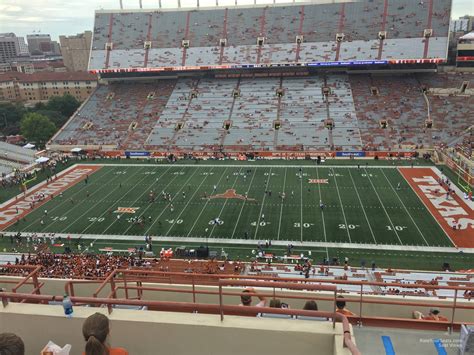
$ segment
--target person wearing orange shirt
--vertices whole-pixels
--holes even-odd
[[[338,296],[336,303],[336,312],[347,316],[355,316],[355,313],[354,313],[346,308],[346,302],[343,300],[339,300],[344,297],[340,296]]]
[[[428,315],[426,316],[424,316],[421,312],[417,311],[414,311],[413,314],[413,318],[416,319],[424,320],[439,321],[446,322],[449,320],[445,317],[438,314],[441,312],[437,309],[431,309]]]
[[[82,331],[86,343],[84,355],[129,355],[128,351],[122,348],[112,348],[105,342],[109,334],[109,321],[107,317],[101,313],[94,313],[93,315],[89,316],[83,324]]]

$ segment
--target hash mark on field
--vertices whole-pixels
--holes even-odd
[[[281,239],[280,238],[280,234],[282,218],[282,213],[283,209],[284,199],[282,198],[281,200],[280,215],[278,230],[277,236],[277,240]],[[284,182],[283,189],[283,193],[285,193],[286,182],[287,172],[287,168],[285,168]],[[286,199],[286,196],[285,197]]]
[[[392,221],[376,189],[375,188],[373,183],[370,177],[367,173],[366,169],[364,169],[367,175],[367,177],[374,190],[379,201],[390,223],[394,232],[396,235],[401,245],[403,245],[403,244]]]
[[[223,204],[221,209],[217,218],[221,219],[220,218],[225,207],[229,199],[225,199],[224,204]],[[214,223],[213,227],[212,227],[209,235],[208,238],[211,238],[214,230],[216,226],[216,223]],[[239,178],[239,175],[237,175],[235,179],[234,183],[233,183],[231,188],[233,189],[234,188],[236,183]],[[239,174],[242,169],[240,167]]]
[[[142,196],[146,193],[147,193],[150,188],[154,186],[154,184],[162,178],[166,173],[169,169],[169,168],[163,172],[160,176],[160,177],[154,180],[153,181],[152,183],[147,185],[148,186],[147,189],[145,189],[143,193],[138,196],[138,198],[131,204],[135,204],[138,200],[139,201]],[[118,219],[114,219],[111,224],[107,227],[103,233],[110,229],[109,228],[113,226]],[[132,224],[131,224],[126,230],[123,234],[127,233],[130,228],[131,228]],[[146,207],[141,213],[143,213],[140,215],[144,216],[144,212],[146,211]],[[144,178],[148,177],[148,175],[144,175]]]
[[[99,203],[97,203],[93,205],[93,206],[86,210],[86,212],[84,213],[78,218],[76,220],[73,224],[89,212],[94,206],[98,204]],[[81,231],[81,234],[85,233],[95,222],[95,221],[86,226],[86,228]],[[136,176],[138,172],[138,170],[136,173],[132,174],[127,174],[128,176],[126,179],[126,181]],[[104,197],[105,198],[118,189],[120,189],[120,187],[115,187],[111,192]],[[126,194],[123,194],[121,198],[113,203],[113,205],[117,204],[122,198],[126,196]],[[106,214],[107,210],[106,210],[101,214],[100,214],[99,218],[104,216]],[[117,176],[123,176],[123,174],[117,174]],[[105,233],[108,229],[108,228],[102,232]],[[143,180],[145,178],[141,178],[139,181]],[[101,199],[100,202],[104,202]]]
[[[354,188],[355,191],[359,200],[363,212],[368,225],[375,244],[377,244],[377,242],[374,234],[370,223],[367,216],[365,209],[359,194],[358,191],[357,187],[351,173],[350,169],[348,169],[349,175],[353,184]]]
[[[91,206],[83,213],[70,224],[64,228],[61,232],[62,233],[76,223],[85,215],[92,209],[97,205],[100,204],[98,203],[100,202],[96,203]],[[113,188],[108,194],[103,197],[106,198],[116,191],[117,189],[118,188]],[[136,175],[138,171],[137,169],[137,172],[128,176],[126,180],[127,180]],[[111,180],[115,180],[117,178],[123,176],[119,174],[118,174]],[[84,229],[81,233],[82,234],[86,231],[91,224],[89,226]]]
[[[173,201],[177,198],[178,198],[180,192],[186,187],[188,183],[191,179],[196,173],[199,169],[195,169],[194,173],[190,174],[189,178],[186,180],[184,184],[182,184],[180,189],[176,192],[174,196],[168,204],[166,204],[165,208],[163,208],[162,212],[158,215],[150,226],[145,232],[145,234],[148,234],[151,229],[155,223],[156,223],[166,210],[168,206],[171,206]],[[183,175],[176,174],[171,181],[174,181],[175,178]],[[143,213],[148,209],[151,204],[143,211]],[[131,225],[127,230],[131,228],[133,226]],[[168,185],[164,188],[168,187],[169,183]]]
[[[349,240],[349,242],[352,243],[350,234],[346,217],[345,213],[344,208],[339,190],[337,182],[336,174],[334,173],[334,169],[331,168],[332,172],[333,170],[333,175],[336,187],[336,189],[341,206],[342,211],[345,224],[346,228],[345,227]]]
[[[256,228],[254,236],[254,239],[256,239],[257,234],[260,223],[260,221],[264,205],[267,194],[267,191],[270,179],[272,175],[271,174],[272,168],[270,168],[267,181],[265,187],[264,195],[261,207],[259,214]]]
[[[26,228],[30,228],[44,217],[40,216],[40,217],[32,221],[32,223],[28,223],[25,227],[20,230],[22,232],[26,231]],[[53,212],[67,202],[70,202],[66,199],[64,199],[64,200],[50,210],[49,209],[49,213]],[[85,185],[82,187],[76,192],[72,194],[72,197],[74,197],[78,194],[82,192],[87,186],[88,185]],[[53,221],[52,223],[42,227],[40,232],[43,232],[46,227],[49,227],[57,221]],[[112,170],[105,172],[103,176],[102,176],[97,179],[101,179],[103,178],[108,174],[114,170],[110,169]],[[67,188],[64,192],[73,187],[73,186]],[[92,184],[96,185],[96,181]],[[49,201],[45,203],[47,204]],[[76,186],[77,184],[73,185]]]
[[[233,239],[234,235],[241,217],[246,201],[244,199],[243,205],[242,203],[241,208],[236,222],[231,236],[231,239]],[[256,174],[258,168],[257,166],[254,170],[254,172],[250,181],[250,183],[247,188],[246,193],[248,194],[249,191],[252,186],[252,183]]]
[[[171,230],[189,205],[196,194],[202,186],[204,182],[211,174],[207,174],[200,184],[195,190],[195,191],[188,200],[186,204],[182,210],[181,211],[177,218],[175,218],[172,224],[166,234],[166,235],[170,235],[170,232]],[[211,167],[211,172],[213,168],[214,169],[215,168]]]
[[[323,230],[324,238],[324,242],[327,243],[327,237],[325,223],[324,213],[324,209],[321,209],[322,218]],[[321,186],[321,184],[318,184],[319,196],[321,201],[322,201]],[[327,260],[329,260],[329,256],[328,247],[326,247],[326,254]],[[317,180],[318,178],[319,180],[319,167],[316,167]]]
[[[208,198],[205,203],[199,214],[195,220],[191,228],[186,236],[187,238],[191,234],[195,226],[199,220],[201,216],[204,211],[210,200],[209,198]],[[227,171],[227,167],[226,167],[220,177],[218,181],[215,185],[216,187],[220,185],[219,184],[225,173]]]

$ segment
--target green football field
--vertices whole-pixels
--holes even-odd
[[[43,233],[91,234],[139,236],[165,236],[175,241],[181,238],[226,239],[247,239],[250,244],[260,240],[303,242],[325,242],[371,244],[388,244],[414,246],[452,246],[451,242],[396,169],[389,167],[376,168],[296,166],[225,166],[221,165],[183,166],[153,166],[121,165],[103,167],[91,176],[88,184],[81,182],[65,191],[62,196],[50,201],[27,216],[26,220],[12,226],[8,230]],[[231,189],[241,198],[207,198],[222,194]],[[134,209],[135,213],[117,213],[118,207]],[[161,199],[162,191],[171,194],[171,202]],[[154,191],[157,197],[155,202],[150,202],[149,191]],[[311,179],[326,179],[328,183],[310,183]],[[142,219],[143,223],[134,223],[134,219]]]
[[[284,255],[288,242],[295,245],[293,254],[312,252],[312,257],[318,261],[328,258],[349,256],[356,259],[375,260],[378,264],[411,268],[438,268],[445,261],[456,263],[461,267],[470,267],[472,256],[446,252],[436,247],[453,247],[452,243],[394,165],[376,166],[334,166],[271,164],[244,165],[221,162],[201,164],[181,164],[171,165],[147,163],[108,163],[90,176],[87,185],[83,180],[28,214],[24,220],[10,226],[7,231],[36,233],[40,235],[54,233],[75,238],[82,236],[85,242],[79,252],[98,251],[107,247],[121,250],[144,245],[144,235],[154,236],[155,247],[198,246],[205,243],[216,250],[224,249],[234,258],[251,258],[258,242],[272,241],[273,246],[266,251]],[[161,192],[171,194],[171,202],[162,199]],[[1,240],[0,246],[11,247],[9,240]],[[150,191],[157,195],[155,202],[150,202]],[[77,247],[76,243],[71,243],[74,251]],[[57,252],[64,248],[51,248]]]

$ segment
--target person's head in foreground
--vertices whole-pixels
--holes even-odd
[[[20,337],[12,333],[0,333],[0,355],[25,355],[25,348],[24,343]]]
[[[303,308],[303,310],[312,310],[317,311],[318,309],[317,303],[313,300],[307,300]]]
[[[89,316],[83,324],[82,331],[86,343],[85,350],[85,355],[126,355],[129,353],[125,350],[120,348],[110,348],[106,341],[109,334],[109,321],[107,317],[100,313],[94,313],[93,315]]]

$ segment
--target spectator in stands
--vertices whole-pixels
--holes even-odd
[[[311,310],[318,311],[318,307],[316,301],[312,300],[307,300],[303,308],[303,310]]]
[[[93,315],[89,316],[83,324],[82,331],[86,343],[84,355],[128,355],[127,351],[121,348],[111,348],[106,344],[106,340],[109,334],[109,321],[107,317],[100,313],[94,313]]]
[[[283,308],[288,309],[289,307],[289,305],[283,302],[282,303],[280,299],[271,299],[269,305],[270,308]]]
[[[11,333],[0,333],[0,355],[25,355],[25,348],[23,340],[15,334]]]
[[[251,306],[252,300],[252,296],[247,294],[248,293],[255,293],[255,290],[252,288],[246,288],[242,293],[241,298],[241,302],[240,306]],[[262,296],[258,295],[256,296],[259,298],[260,302],[255,305],[257,307],[265,307],[266,305],[266,298]]]
[[[439,321],[446,322],[449,320],[445,317],[438,314],[441,312],[437,309],[431,309],[428,315],[426,316],[424,316],[422,312],[416,311],[413,312],[413,318],[415,319],[424,320]]]
[[[355,314],[351,311],[346,308],[346,302],[344,301],[342,296],[338,296],[336,303],[336,312],[347,316],[354,316]]]

